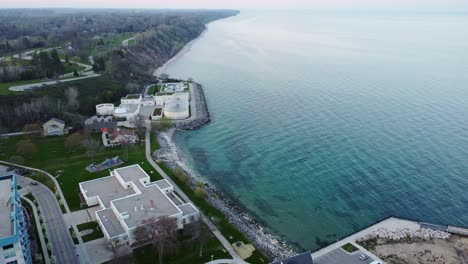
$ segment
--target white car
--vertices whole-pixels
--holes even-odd
[[[363,261],[369,258],[370,257],[366,254],[362,254],[362,256],[361,254],[359,258],[362,262]]]
[[[374,261],[369,264],[382,264],[382,262],[378,261]]]

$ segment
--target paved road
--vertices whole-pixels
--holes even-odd
[[[92,72],[81,72],[82,75],[85,75],[80,77],[69,79],[63,79],[51,81],[42,82],[38,83],[28,84],[13,86],[9,87],[9,90],[14,91],[22,91],[38,87],[41,87],[54,84],[68,82],[84,79],[97,77],[101,75],[100,74]]]
[[[50,258],[48,253],[46,244],[43,231],[41,226],[36,206],[32,201],[25,197],[21,197],[32,207],[35,220],[36,227],[39,235],[39,242],[40,242],[44,257],[45,263],[48,264],[50,263]],[[24,190],[24,189],[25,188],[21,189]]]
[[[122,41],[122,46],[127,47],[129,46],[128,42],[131,40],[133,40],[136,38],[132,37],[127,39],[126,39]]]
[[[32,180],[22,176],[18,176],[18,184],[24,188],[28,188],[35,198],[38,203],[41,214],[44,220],[46,232],[50,242],[52,254],[55,256],[56,263],[78,264],[78,260],[72,239],[70,235],[67,227],[63,218],[60,206],[54,194],[45,186],[39,183],[36,185],[31,185]]]
[[[203,222],[209,227],[212,232],[222,244],[229,253],[233,258],[233,263],[242,264],[247,263],[240,257],[226,238],[222,234],[216,226],[198,209],[200,213],[200,217]],[[145,142],[146,146],[145,150],[146,154],[146,157],[148,161],[156,170],[161,176],[173,185],[174,189],[181,198],[186,202],[190,202],[195,205],[189,198],[172,180],[157,164],[153,159],[151,155],[150,133],[151,132],[147,131],[145,137]]]

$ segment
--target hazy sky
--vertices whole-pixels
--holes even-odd
[[[468,0],[0,0],[0,8],[4,8],[21,7],[25,8],[50,7],[84,7],[115,8],[229,8],[246,9],[250,8],[254,9],[261,8],[302,8],[325,7],[355,7],[366,7],[393,6],[397,7],[440,6],[466,6]]]

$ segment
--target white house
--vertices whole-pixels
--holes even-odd
[[[108,242],[115,244],[131,244],[135,242],[135,238],[134,233],[136,228],[141,225],[144,220],[166,216],[176,219],[177,226],[180,230],[187,224],[192,222],[199,218],[199,211],[190,203],[184,203],[174,192],[173,186],[167,180],[161,180],[150,183],[150,178],[142,168],[138,165],[133,165],[116,169],[112,171],[110,176],[89,181],[79,183],[80,191],[85,202],[89,206],[99,205],[101,210],[95,212],[97,220]]]
[[[44,136],[58,136],[63,135],[68,133],[68,131],[65,126],[65,121],[56,118],[52,118],[43,124],[43,132]]]

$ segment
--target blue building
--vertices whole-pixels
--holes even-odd
[[[30,242],[28,232],[28,224],[25,219],[26,213],[21,203],[19,195],[17,191],[16,176],[13,174],[10,175],[2,176],[0,178],[0,263],[13,264],[20,264],[24,263],[29,264],[33,263],[30,249]]]

